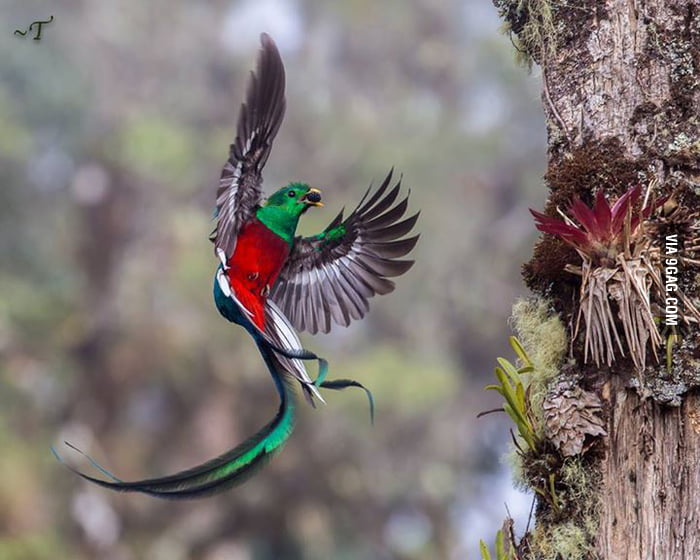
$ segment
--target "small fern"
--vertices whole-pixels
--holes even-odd
[[[525,387],[523,375],[534,372],[533,363],[516,337],[510,336],[509,341],[522,366],[518,368],[509,361],[501,357],[497,358],[498,366],[494,371],[499,384],[488,385],[485,389],[494,390],[503,396],[505,402],[500,410],[505,411],[513,421],[520,437],[520,441],[525,442],[525,449],[510,430],[518,453],[526,463],[532,466],[538,464],[548,468],[541,458],[547,447],[544,436],[537,428],[538,424],[533,414],[530,396],[530,387]],[[557,494],[555,484],[555,474],[550,472],[545,476],[539,477],[538,482],[532,481],[531,486],[534,491],[556,511],[560,511],[560,501]]]
[[[495,556],[494,558],[490,553],[488,547],[483,540],[480,540],[479,547],[480,545],[480,552],[482,560],[516,560],[516,556],[511,546],[506,549],[505,542],[505,537],[503,531],[499,530],[496,534],[496,538],[494,546]]]
[[[515,337],[511,336],[508,341],[522,364],[521,368],[516,368],[512,363],[501,357],[497,358],[499,366],[494,371],[499,384],[488,385],[486,389],[497,391],[504,399],[503,410],[508,414],[515,424],[521,438],[533,452],[536,451],[541,438],[537,433],[529,401],[529,389],[525,389],[521,376],[534,370],[532,363],[519,341]]]

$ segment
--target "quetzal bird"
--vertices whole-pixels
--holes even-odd
[[[221,175],[216,201],[216,227],[211,237],[219,263],[214,282],[214,301],[223,317],[244,327],[252,335],[273,378],[281,402],[274,418],[245,442],[205,464],[170,476],[129,482],[119,480],[89,457],[91,463],[112,480],[99,479],[77,472],[85,479],[118,491],[135,491],[166,498],[186,498],[212,494],[242,482],[281,448],[292,433],[295,410],[291,383],[298,381],[309,403],[322,399],[318,387],[334,389],[363,385],[351,380],[324,381],[327,363],[302,347],[294,328],[312,333],[329,331],[333,322],[345,326],[367,314],[371,296],[392,292],[395,283],[388,279],[405,273],[414,262],[400,259],[413,249],[419,236],[405,237],[414,227],[419,214],[405,218],[408,196],[396,203],[400,189],[400,180],[390,189],[392,171],[371,195],[371,186],[353,212],[344,219],[342,210],[321,233],[308,237],[294,236],[299,219],[309,208],[322,206],[320,191],[303,182],[292,182],[263,199],[261,174],[285,112],[285,70],[275,43],[264,33],[256,72],[251,74],[246,99],[240,110],[236,137]],[[313,382],[305,369],[304,360],[319,360],[319,377]]]

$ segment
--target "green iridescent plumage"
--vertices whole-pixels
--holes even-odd
[[[347,232],[345,226],[341,224],[328,230],[321,232],[314,237],[320,242],[315,249],[320,252],[324,247],[330,243],[342,239]]]
[[[220,492],[245,481],[252,475],[283,447],[294,429],[294,398],[289,384],[291,380],[273,375],[280,397],[280,405],[276,415],[271,421],[249,439],[227,452],[201,465],[169,476],[133,481],[124,481],[116,477],[92,458],[86,455],[91,464],[111,480],[106,480],[93,477],[70,467],[73,471],[84,479],[115,491],[144,493],[152,496],[169,499],[197,498]],[[271,366],[275,359],[271,350],[261,348],[266,363]],[[74,445],[68,445],[82,454]],[[56,457],[61,460],[59,454],[54,450]]]
[[[255,215],[261,222],[291,245],[293,241],[298,222],[302,214],[310,208],[310,204],[305,201],[305,196],[310,192],[319,192],[315,189],[311,189],[308,185],[301,183],[290,183],[289,185],[277,191],[256,211]],[[310,203],[315,206],[321,203]]]
[[[322,400],[319,389],[363,388],[368,395],[372,419],[375,406],[370,392],[358,382],[346,379],[326,380],[327,362],[303,348],[294,329],[329,332],[333,322],[344,326],[366,314],[373,295],[390,293],[395,288],[390,278],[405,273],[414,262],[400,259],[412,250],[419,236],[404,238],[414,228],[418,214],[406,218],[407,196],[397,202],[401,180],[391,187],[393,169],[373,193],[370,188],[355,209],[345,220],[342,212],[318,235],[307,237],[294,236],[300,216],[312,206],[321,206],[319,191],[299,182],[291,183],[264,199],[262,192],[262,172],[286,109],[284,67],[274,42],[264,33],[257,71],[251,77],[246,98],[238,117],[237,134],[222,172],[216,198],[216,227],[211,237],[220,263],[215,274],[214,297],[218,311],[228,320],[244,327],[252,336],[277,389],[280,403],[276,416],[248,440],[210,461],[173,475],[128,482],[119,479],[88,456],[90,463],[107,477],[107,481],[74,471],[86,480],[117,491],[133,491],[168,499],[191,498],[208,495],[241,483],[280,450],[293,431],[295,411],[291,383],[298,382],[309,402]],[[318,379],[311,381],[303,362],[316,361],[319,367]]]

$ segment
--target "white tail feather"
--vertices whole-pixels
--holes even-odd
[[[266,336],[273,345],[278,345],[285,350],[297,351],[302,349],[301,341],[293,327],[289,321],[275,303],[268,299],[266,302],[266,320],[268,331],[276,333],[276,337],[266,334]],[[289,372],[302,382],[305,386],[310,388],[313,393],[319,400],[325,404],[325,402],[317,388],[312,382],[306,370],[304,362],[299,359],[295,359],[283,358],[283,361],[290,365],[293,371]]]
[[[250,321],[254,328],[272,345],[288,351],[297,351],[302,350],[301,342],[296,332],[290,322],[275,303],[268,298],[265,304],[266,322],[266,328],[268,332],[261,331],[254,322]],[[321,402],[326,404],[316,385],[314,385],[308,373],[302,360],[275,354],[277,359],[281,366],[302,383]],[[216,276],[218,284],[225,296],[230,297],[246,316],[250,319],[253,315],[237,298],[228,281],[223,269],[219,268]]]

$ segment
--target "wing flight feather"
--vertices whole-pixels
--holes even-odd
[[[361,319],[369,309],[369,298],[394,291],[394,283],[389,278],[403,274],[413,265],[413,261],[401,259],[415,247],[419,236],[405,237],[414,227],[418,218],[418,213],[404,219],[408,206],[408,196],[397,202],[401,188],[400,180],[390,189],[393,169],[374,193],[371,186],[365,193],[356,209],[344,220],[342,210],[320,235],[295,238],[291,254],[270,295],[298,330],[314,333],[318,331],[329,332],[333,322],[347,327],[351,321]]]

